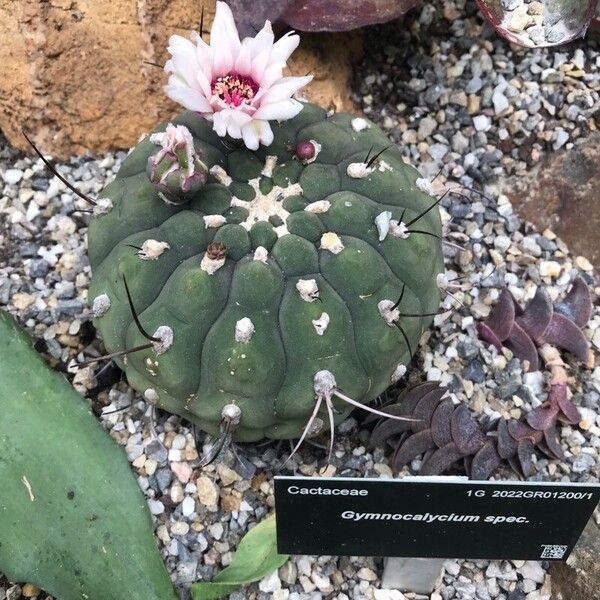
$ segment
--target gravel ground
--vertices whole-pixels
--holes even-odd
[[[436,2],[404,22],[371,30],[366,59],[358,71],[356,96],[368,116],[381,123],[421,172],[431,177],[444,167],[436,182],[441,190],[452,181],[468,186],[486,183],[486,195],[448,196],[443,203],[448,239],[467,248],[465,253],[446,248],[446,268],[464,279],[464,290],[457,294],[464,306],[436,318],[435,327],[425,336],[407,378],[440,380],[476,414],[517,418],[545,399],[544,373],[526,373],[508,351],[498,356],[477,339],[475,322],[486,315],[505,285],[518,299],[530,300],[538,284],[546,284],[553,298],[565,292],[575,274],[580,272],[598,294],[596,275],[585,257],[574,257],[550,231],[539,233],[516,215],[506,197],[495,193],[496,182],[524,172],[549,152],[575,143],[596,127],[593,114],[600,109],[600,55],[597,45],[574,45],[558,50],[513,51],[486,28],[471,6]],[[230,561],[238,542],[250,525],[262,519],[274,505],[272,477],[290,451],[287,443],[245,446],[240,450],[256,470],[252,479],[244,479],[225,464],[198,469],[203,434],[196,443],[192,429],[178,417],[154,412],[110,367],[74,368],[70,362],[103,350],[94,333],[86,301],[90,272],[86,254],[86,214],[78,211],[86,206],[44,171],[41,161],[23,157],[2,143],[0,147],[0,174],[5,183],[0,198],[0,305],[8,309],[40,340],[36,346],[86,394],[110,435],[125,448],[153,514],[158,544],[175,582],[185,588],[191,581],[208,580]],[[232,600],[250,598],[284,600],[397,600],[426,597],[379,589],[382,564],[380,559],[297,556],[261,583],[230,596]],[[429,600],[472,599],[547,600],[553,596],[546,563],[515,561],[447,561],[443,581]],[[573,367],[573,393],[584,417],[579,427],[563,427],[560,432],[566,463],[538,459],[534,479],[596,482],[600,476],[600,368]],[[367,447],[368,431],[351,417],[339,428],[334,463],[328,475],[391,477],[386,451]],[[124,152],[98,157],[77,157],[58,168],[85,193],[96,194],[118,169]],[[325,451],[307,445],[290,463],[301,474],[318,476],[325,459]],[[47,596],[34,588],[8,584],[0,575],[0,600]],[[600,313],[596,310],[586,331],[595,349],[600,349]],[[515,478],[507,469],[498,473],[497,478]],[[419,460],[413,461],[410,471],[419,472]]]

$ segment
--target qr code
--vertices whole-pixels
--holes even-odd
[[[568,546],[564,545],[543,545],[543,550],[540,557],[542,559],[562,559],[568,550]]]

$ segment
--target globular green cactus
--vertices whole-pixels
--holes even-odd
[[[236,421],[235,440],[298,437],[319,400],[326,399],[323,408],[336,409],[335,422],[343,420],[352,408],[340,396],[367,404],[400,376],[440,300],[435,278],[443,269],[440,214],[424,183],[375,124],[346,114],[331,115],[307,102],[298,116],[274,127],[274,143],[252,152],[216,135],[208,122],[193,112],[184,112],[173,122],[191,131],[196,153],[209,172],[206,184],[197,187],[186,204],[166,203],[145,170],[159,148],[147,136],[125,161],[116,178],[101,194],[102,209],[92,219],[89,229],[89,257],[94,272],[89,295],[97,325],[110,352],[125,352],[116,358],[132,385],[160,407],[181,415],[214,435],[224,422]]]

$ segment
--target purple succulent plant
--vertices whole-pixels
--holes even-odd
[[[522,310],[508,290],[504,290],[486,321],[479,324],[478,329],[481,338],[495,347],[499,351],[505,346],[512,350],[517,358],[528,362],[530,370],[538,370],[539,366],[538,348],[545,344],[549,344],[570,352],[580,361],[587,362],[589,349],[587,340],[581,330],[589,321],[592,311],[592,303],[589,287],[579,275],[574,281],[570,291],[561,302],[554,307],[546,289],[540,286],[530,303]]]
[[[562,302],[553,307],[547,291],[541,287],[524,311],[508,291],[503,292],[486,322],[480,324],[479,331],[482,338],[501,351],[503,345],[510,347],[518,358],[529,361],[529,368],[538,369],[540,353],[550,372],[549,393],[546,401],[519,420],[501,419],[479,423],[471,414],[465,404],[455,404],[438,382],[428,382],[403,390],[396,402],[381,409],[388,414],[418,420],[413,422],[379,418],[371,434],[371,445],[391,443],[396,446],[391,465],[396,472],[418,456],[424,455],[420,475],[440,475],[460,462],[471,479],[486,480],[505,460],[518,473],[528,477],[535,472],[532,458],[537,449],[551,458],[565,460],[557,432],[557,422],[574,424],[580,421],[579,411],[570,399],[565,366],[557,348],[568,350],[579,360],[588,361],[588,343],[581,330],[591,316],[592,302],[589,288],[581,277],[577,277],[571,289]],[[377,420],[371,416],[366,421]]]

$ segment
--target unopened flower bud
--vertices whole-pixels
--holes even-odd
[[[147,170],[150,180],[165,201],[174,204],[179,204],[189,201],[206,183],[208,172],[207,166],[201,160],[194,146],[194,141],[190,132],[185,126],[169,124],[164,132],[155,133],[150,136],[150,142],[160,146],[159,150],[148,158]]]

